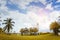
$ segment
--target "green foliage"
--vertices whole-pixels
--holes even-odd
[[[3,28],[5,32],[7,29],[8,34],[11,28],[12,29],[13,24],[11,23],[15,23],[11,21],[13,20],[11,18],[7,18],[7,20],[3,20],[6,22],[2,24],[5,24],[5,27]]]
[[[57,35],[58,35],[58,33],[60,30],[58,30],[60,27],[60,25],[55,21],[56,22],[52,22],[50,25],[50,29],[53,30],[54,34]]]
[[[26,34],[33,35],[37,35],[38,33],[37,34],[38,30],[37,28],[28,28],[30,29],[26,28],[23,28],[20,30],[21,34],[21,35]]]
[[[60,28],[60,25],[56,22],[52,22],[50,25],[50,29],[53,30],[51,29],[58,28],[56,29]]]

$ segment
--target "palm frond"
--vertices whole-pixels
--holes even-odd
[[[14,23],[16,22],[12,22],[10,23]]]
[[[3,31],[5,31],[7,27],[6,25],[3,29]]]
[[[3,20],[6,21],[8,20]]]
[[[12,21],[12,19],[11,18],[7,18],[7,20],[3,20],[7,22],[1,24],[6,24],[5,28],[4,26],[4,32],[6,29],[9,34],[10,29],[14,29],[11,27],[15,25],[11,24],[16,22]]]
[[[1,23],[4,24],[8,24],[6,23]]]

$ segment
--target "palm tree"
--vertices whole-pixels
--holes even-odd
[[[12,30],[12,26],[15,26],[11,23],[16,23],[14,22],[13,22],[11,18],[7,18],[7,20],[3,20],[6,22],[2,24],[6,24],[5,25],[4,29],[3,27],[4,31],[7,31],[9,34],[11,28]]]
[[[0,28],[0,33],[2,33],[2,28]]]

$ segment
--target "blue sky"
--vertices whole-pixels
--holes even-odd
[[[0,0],[0,14],[2,15],[0,15],[2,18],[0,19],[12,18],[15,22],[14,26],[15,25],[13,28],[13,33],[14,31],[19,32],[20,29],[26,27],[30,28],[31,27],[36,27],[36,24],[39,23],[39,31],[41,32],[45,32],[50,31],[49,28],[50,23],[58,19],[57,18],[59,15],[60,17],[60,0]],[[54,15],[54,16],[53,17],[53,15]],[[4,28],[4,25],[3,26]],[[1,27],[2,27],[2,26],[1,25]]]

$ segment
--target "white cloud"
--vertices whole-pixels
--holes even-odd
[[[53,7],[51,6],[51,2],[49,5],[48,3],[45,9],[52,10],[53,10]]]
[[[6,4],[6,0],[0,0],[0,2],[1,6],[5,6]]]
[[[60,2],[60,0],[56,1],[59,2]]]
[[[25,9],[26,8],[26,4],[27,6],[30,2],[34,1],[35,2],[39,2],[39,1],[43,3],[45,5],[46,4],[45,0],[10,0],[13,4],[17,4],[19,8],[21,8]]]
[[[8,12],[8,8],[6,6],[6,0],[0,0],[0,5],[1,3],[0,10],[0,11],[2,17],[4,13],[6,15]]]
[[[41,2],[45,5],[46,4],[46,0],[38,0]]]
[[[48,12],[48,10],[53,10],[53,8],[51,7],[51,4],[48,4],[47,7],[45,9],[44,8],[39,8],[39,7],[31,6],[28,8],[28,11],[30,11],[36,14],[36,15],[39,15],[37,17],[35,16],[35,18],[37,18],[37,20],[36,21],[38,21],[40,25],[40,31],[45,30],[47,29],[48,30],[51,23],[52,22],[58,19],[56,19],[60,15],[59,13],[60,13],[59,11],[52,11],[52,12]],[[31,17],[34,17],[33,14],[31,13]],[[47,9],[49,9],[47,10]],[[34,19],[35,20],[35,19]]]
[[[13,19],[15,22],[14,26],[15,25],[13,28],[14,28],[13,31],[19,32],[20,28],[26,27],[30,28],[28,27],[32,27],[36,25],[36,23],[39,23],[39,27],[40,31],[44,30],[49,29],[49,26],[51,22],[55,21],[58,16],[60,16],[59,12],[60,13],[59,11],[54,11],[49,13],[46,9],[53,10],[53,7],[52,9],[51,4],[48,4],[44,10],[44,8],[40,8],[35,6],[31,6],[26,9],[28,9],[27,14],[23,14],[18,11],[19,10],[13,11],[9,11],[7,7],[6,8],[4,1],[0,4],[5,5],[3,6],[0,7],[1,9],[0,10],[5,11],[0,13],[6,14],[5,13],[9,15],[1,15],[3,19],[9,18],[8,17]],[[35,0],[11,0],[11,2],[13,2],[15,4],[19,5],[19,7],[25,8],[26,6],[29,2],[33,1]],[[42,1],[43,3],[43,0],[39,0]],[[0,0],[0,1],[1,1],[2,0]]]
[[[55,11],[51,12],[49,16],[51,20],[52,21],[57,20],[58,16],[60,16],[60,12],[58,11]]]
[[[5,17],[1,17],[4,19],[8,18],[12,18],[15,22],[15,26],[12,28],[14,28],[13,31],[16,30],[14,31],[19,32],[20,28],[28,27],[28,28],[33,26],[34,25],[38,22],[40,21],[37,15],[33,12],[28,12],[28,14],[23,14],[18,12],[20,11],[8,11],[9,13],[10,14],[5,16],[6,15],[2,15]]]
[[[10,0],[11,2],[18,5],[20,7],[18,8],[23,8],[24,9],[27,7],[25,6],[29,4],[29,3],[33,1],[34,0]]]

